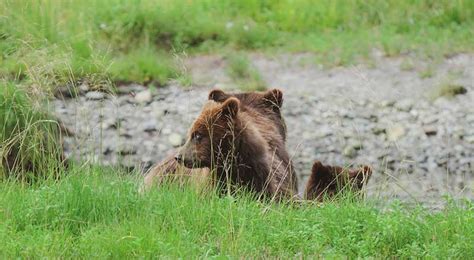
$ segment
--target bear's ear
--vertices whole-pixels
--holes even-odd
[[[273,89],[264,93],[264,99],[268,102],[274,107],[279,108],[281,108],[283,103],[283,93],[281,90],[277,89]]]
[[[320,161],[316,161],[313,163],[312,170],[312,175],[317,175],[321,168],[322,169],[324,167]]]
[[[236,98],[232,97],[230,98],[229,98],[223,103],[222,107],[223,115],[224,115],[231,118],[235,118],[239,110],[240,101]]]
[[[327,191],[327,189],[331,183],[331,179],[332,180],[330,171],[327,166],[325,166],[319,161],[315,161],[313,164],[311,174],[306,184],[304,195],[306,199],[311,200],[319,198],[323,193]]]
[[[333,180],[334,177],[331,171],[331,167],[323,165],[320,161],[316,161],[313,163],[311,176],[313,180],[313,181],[318,182],[322,184],[324,183],[326,185],[330,184]]]
[[[229,96],[223,91],[219,89],[215,89],[211,91],[208,96],[208,100],[212,100],[216,102],[222,102],[226,100]]]

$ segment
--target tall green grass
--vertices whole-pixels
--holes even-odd
[[[32,98],[28,95],[24,88],[7,82],[0,82],[0,180],[11,179],[19,179],[25,181],[33,181],[37,179],[48,178],[58,178],[63,169],[63,155],[58,122],[52,118],[47,112],[40,98]]]
[[[173,63],[168,62],[168,58],[163,58],[163,53],[208,52],[223,48],[252,49],[279,49],[297,51],[311,51],[320,53],[320,60],[335,64],[345,64],[353,61],[359,56],[367,55],[372,48],[380,48],[391,56],[412,50],[435,56],[462,51],[473,51],[474,2],[466,0],[423,0],[419,1],[407,0],[370,1],[356,0],[314,1],[308,0],[294,1],[290,0],[278,1],[254,0],[235,1],[227,0],[160,0],[156,1],[88,0],[83,1],[61,0],[30,1],[24,0],[5,0],[0,3],[0,42],[1,58],[0,75],[16,78],[31,77],[29,68],[37,64],[49,63],[53,73],[59,77],[59,82],[96,75],[119,80],[130,80],[144,82],[153,80],[163,83],[171,78],[180,77]]]
[[[179,257],[187,258],[220,256],[233,257],[296,257],[310,256],[341,257],[396,257],[473,258],[474,210],[472,203],[466,203],[461,206],[448,206],[445,210],[434,213],[419,208],[411,209],[395,204],[383,210],[375,207],[368,202],[348,200],[318,205],[268,204],[246,197],[220,197],[214,194],[201,194],[189,187],[164,186],[149,193],[141,195],[137,191],[138,182],[132,177],[97,168],[81,167],[71,169],[70,174],[59,181],[46,181],[27,188],[17,183],[0,182],[0,255],[5,258],[24,257],[80,258]]]

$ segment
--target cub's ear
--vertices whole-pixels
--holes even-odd
[[[320,170],[324,167],[320,161],[316,161],[313,163],[312,170],[312,176],[316,176]]]
[[[216,102],[222,102],[226,100],[229,96],[223,91],[219,89],[215,89],[211,91],[208,96],[208,100],[212,100]]]
[[[333,176],[331,167],[323,165],[320,161],[315,161],[313,164],[311,173],[310,177],[310,181],[311,181],[316,184],[317,183],[320,185],[329,185],[333,182],[335,177]]]
[[[222,107],[223,115],[227,116],[231,118],[235,118],[239,110],[240,102],[237,98],[231,97],[232,98],[228,98],[223,104]]]
[[[312,167],[311,174],[306,184],[304,193],[304,197],[309,200],[313,200],[319,198],[323,194],[330,183],[331,179],[331,175],[326,166],[325,166],[319,161],[315,161]]]
[[[271,89],[273,90],[268,90],[268,91],[264,93],[264,99],[268,102],[274,107],[279,109],[280,108],[282,107],[283,103],[283,93],[281,90],[277,89]]]

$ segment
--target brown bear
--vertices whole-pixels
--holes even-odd
[[[226,93],[219,89],[214,89],[208,94],[208,99],[221,103],[231,97],[235,97],[241,102],[242,106],[242,110],[250,108],[272,120],[272,121],[278,128],[280,134],[284,142],[286,141],[286,134],[287,130],[285,122],[281,114],[281,108],[283,104],[283,95],[282,91],[278,89],[274,89],[263,92],[255,92],[233,93]]]
[[[297,193],[296,178],[288,159],[280,157],[275,148],[284,149],[284,142],[277,125],[269,118],[254,109],[242,105],[237,97],[229,97],[222,103],[210,101],[205,105],[200,115],[193,124],[189,132],[187,142],[176,156],[176,160],[183,163],[187,168],[199,168],[206,167],[212,170],[214,182],[221,188],[228,187],[232,189],[241,187],[273,198],[292,197]]]
[[[345,169],[341,167],[324,165],[319,161],[315,161],[312,167],[312,172],[306,186],[304,194],[306,200],[314,200],[321,201],[325,198],[332,198],[345,189],[357,192],[361,190],[368,181],[372,173],[372,169],[368,166],[363,166],[357,169]]]
[[[274,89],[263,92],[226,93],[216,88],[209,93],[209,99],[221,103],[231,97],[239,99],[242,111],[250,111],[268,119],[276,128],[279,132],[271,131],[267,131],[262,134],[265,134],[264,138],[267,140],[271,150],[282,160],[284,164],[288,166],[289,175],[294,177],[295,191],[297,188],[297,181],[292,162],[286,148],[286,134],[287,128],[283,117],[281,114],[281,110],[283,103],[283,95],[282,91],[278,89]]]
[[[210,92],[208,96],[209,100],[213,100],[221,103],[231,97],[237,97],[240,101],[240,108],[242,111],[251,110],[255,113],[265,117],[276,127],[277,131],[272,132],[268,131],[266,136],[272,150],[287,166],[289,174],[294,178],[294,188],[296,191],[297,185],[296,175],[294,174],[291,161],[285,147],[286,130],[286,126],[280,112],[281,107],[283,103],[283,94],[280,90],[276,89],[269,90],[265,92],[250,92],[234,94],[228,94],[219,89],[215,89]],[[180,182],[190,179],[191,182],[197,181],[202,184],[202,176],[209,174],[209,169],[205,168],[199,169],[198,168],[190,169],[184,167],[174,159],[174,156],[170,156],[153,167],[146,175],[143,188],[148,189],[155,183],[160,183],[166,180],[177,180]]]
[[[205,187],[207,182],[209,178],[210,172],[208,168],[199,168],[193,169],[185,167],[175,159],[177,151],[175,151],[159,163],[153,166],[146,174],[144,180],[143,186],[140,189],[140,193],[149,190],[153,185],[162,184],[168,182],[178,183],[179,185],[190,184],[195,185],[199,187]]]

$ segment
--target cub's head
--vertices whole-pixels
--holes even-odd
[[[276,125],[283,140],[287,139],[286,138],[286,125],[283,118],[281,114],[281,110],[283,103],[283,92],[278,89],[274,89],[263,92],[255,92],[233,93],[226,93],[219,89],[214,89],[208,94],[208,99],[220,103],[224,102],[228,99],[233,97],[239,99],[242,109],[251,109],[259,113],[264,115],[270,119]]]
[[[211,167],[221,155],[227,155],[232,148],[232,144],[234,139],[234,123],[239,112],[240,102],[237,98],[232,97],[221,103],[210,101],[206,104],[198,117],[194,122],[188,134],[187,140],[185,144],[176,155],[175,159],[189,168],[194,168]]]
[[[359,192],[368,181],[372,173],[372,169],[368,166],[363,166],[357,169],[344,169],[341,167],[323,165],[320,161],[316,161],[313,165],[311,175],[307,183],[305,191],[305,198],[311,200],[318,200],[320,201],[326,197],[329,198],[333,197],[345,189],[348,189],[355,192]]]

